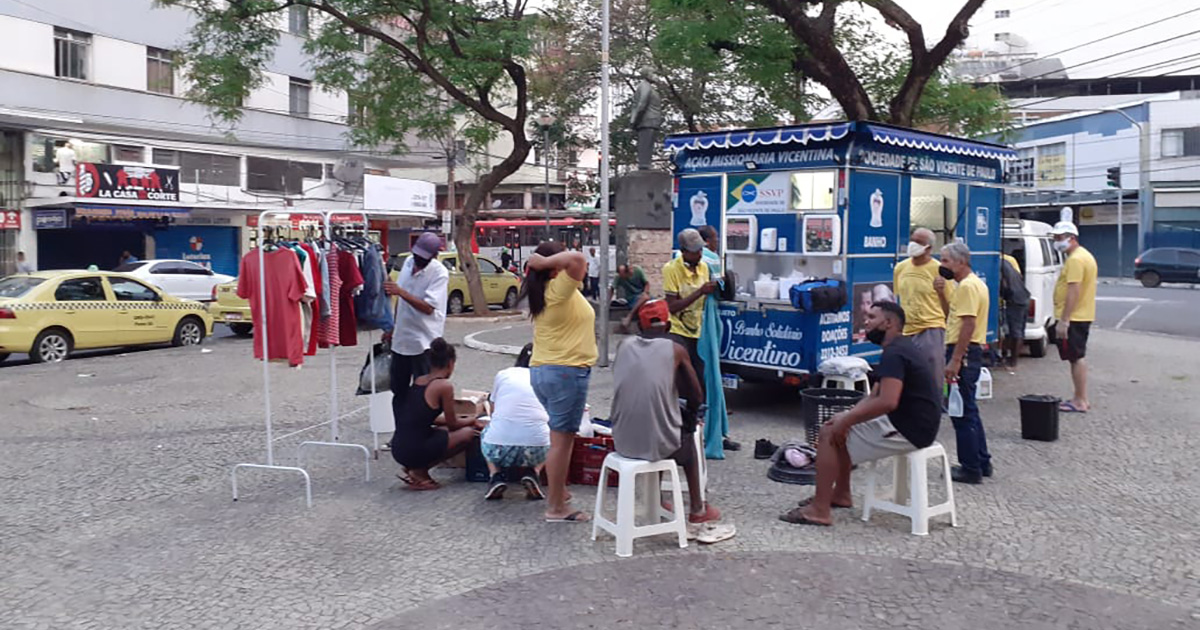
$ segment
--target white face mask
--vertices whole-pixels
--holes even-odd
[[[1070,240],[1062,240],[1060,241],[1055,241],[1053,244],[1054,249],[1061,253],[1065,253],[1069,249],[1070,245]]]
[[[913,241],[910,241],[907,246],[907,254],[911,257],[916,257],[925,253],[927,246]]]

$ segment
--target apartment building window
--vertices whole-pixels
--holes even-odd
[[[1010,33],[1006,32],[998,32],[994,34],[994,41],[1000,42],[1004,42],[1008,41],[1010,37]]]
[[[156,148],[152,150],[152,161],[154,165],[180,167],[180,184],[198,184],[225,186],[241,186],[240,169],[240,157],[233,156]]]
[[[289,7],[289,15],[288,30],[291,34],[304,37],[308,36],[309,32],[309,7],[294,5]]]
[[[163,94],[174,94],[174,76],[173,55],[171,51],[151,47],[147,47],[147,91]]]
[[[1170,157],[1200,156],[1200,127],[1163,130],[1161,140],[1161,154],[1163,158]]]
[[[1056,143],[1037,147],[1036,165],[1038,170],[1039,181],[1042,186],[1062,186],[1066,184],[1066,143]]]
[[[93,37],[89,34],[60,28],[55,28],[54,33],[55,55],[55,72],[57,77],[85,80],[89,80],[90,60],[90,49]]]
[[[298,195],[304,193],[303,179],[321,180],[324,170],[321,163],[296,162],[292,161],[259,157],[247,157],[247,189],[251,191]]]
[[[996,10],[994,14],[994,18],[997,19],[1010,18],[1010,10]]]
[[[365,99],[353,92],[349,92],[347,101],[348,105],[348,112],[346,122],[349,125],[361,125],[365,123],[366,109]]]
[[[144,147],[139,146],[119,145],[113,145],[112,148],[114,161],[118,162],[140,164],[144,163],[144,158],[145,152]]]
[[[303,79],[291,78],[289,84],[289,110],[292,115],[305,117],[309,117],[309,111],[311,88],[311,82]]]

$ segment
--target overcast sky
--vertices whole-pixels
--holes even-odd
[[[1141,76],[1153,76],[1200,65],[1200,34],[1184,35],[1200,29],[1200,3],[1195,0],[1004,0],[988,0],[973,18],[969,46],[987,49],[996,48],[995,32],[1007,32],[1024,38],[1037,56],[1058,56],[1068,68],[1067,73],[1071,78],[1087,78],[1126,73]],[[900,4],[925,26],[926,36],[930,39],[940,38],[952,17],[963,4],[963,0],[899,0]],[[1193,9],[1193,13],[1097,43],[1090,42]],[[1010,10],[1009,18],[995,18],[997,10]],[[1053,54],[1083,44],[1088,45],[1059,55]],[[1179,74],[1200,74],[1199,66]],[[1142,50],[1124,52],[1147,44],[1155,44]],[[1107,60],[1087,63],[1117,53],[1121,53]],[[1178,36],[1183,37],[1158,44],[1154,43]]]

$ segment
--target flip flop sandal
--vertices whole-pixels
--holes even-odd
[[[801,508],[795,508],[787,513],[779,516],[779,519],[787,523],[828,527],[832,525],[831,523],[822,523],[808,519],[803,513]]]
[[[709,524],[697,537],[698,542],[705,544],[712,544],[733,538],[737,532],[736,528],[731,524]]]
[[[440,484],[432,479],[427,480],[410,481],[407,487],[408,490],[413,491],[431,491],[440,489]]]
[[[544,522],[551,523],[583,523],[589,520],[586,514],[582,511],[576,511],[564,517],[553,518],[551,517],[546,517]]]
[[[1086,414],[1087,410],[1080,409],[1075,406],[1072,401],[1064,401],[1059,404],[1059,411],[1066,413],[1077,413]]]
[[[805,507],[811,504],[815,497],[807,497],[807,498],[800,500],[797,505],[800,507]],[[848,505],[832,504],[831,502],[831,507],[835,509],[849,509],[853,507],[852,505]]]

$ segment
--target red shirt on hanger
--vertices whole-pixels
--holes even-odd
[[[346,250],[338,250],[338,265],[339,275],[342,281],[341,289],[339,293],[340,310],[339,333],[339,344],[343,346],[353,346],[357,344],[357,321],[354,308],[353,293],[365,283],[354,254]]]
[[[287,359],[291,366],[302,365],[304,350],[300,302],[304,295],[305,282],[298,257],[293,251],[281,248],[264,254],[265,273],[259,273],[259,251],[255,249],[243,257],[238,280],[237,295],[250,301],[254,334],[254,355],[256,359],[263,359],[262,332],[266,331],[268,339],[267,359]],[[265,277],[267,326],[262,326],[263,306],[260,285]]]

